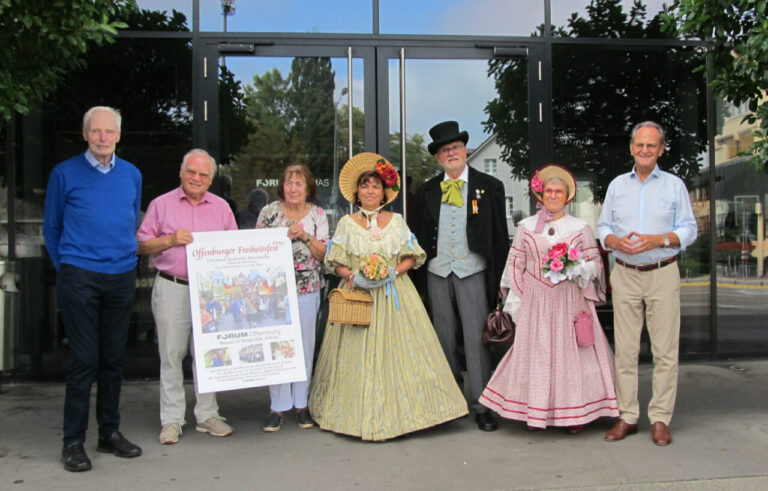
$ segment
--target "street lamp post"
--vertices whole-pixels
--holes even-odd
[[[221,0],[221,4],[223,17],[223,32],[226,33],[227,31],[227,17],[234,15],[235,11],[235,0]],[[226,61],[226,57],[222,55],[222,65],[225,65]]]

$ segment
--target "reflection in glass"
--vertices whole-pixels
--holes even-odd
[[[542,162],[532,163],[530,157],[530,138],[528,104],[528,59],[521,57],[491,59],[487,66],[488,73],[494,84],[494,97],[490,99],[485,108],[487,120],[483,122],[486,131],[494,135],[489,139],[488,154],[498,155],[499,162],[503,162],[497,177],[504,182],[507,196],[512,198],[514,205],[512,220],[508,220],[509,233],[514,233],[516,223],[530,214],[531,202],[528,185],[532,169],[532,165],[537,168]]]
[[[37,200],[42,206],[49,170],[58,162],[85,151],[86,147],[81,131],[83,113],[93,105],[109,105],[120,110],[123,117],[121,138],[115,153],[138,167],[143,177],[142,210],[146,209],[149,201],[179,185],[179,168],[182,157],[192,146],[192,47],[187,39],[119,38],[115,43],[88,50],[86,68],[69,74],[64,83],[43,107],[40,115],[25,118],[24,159],[33,158],[37,162],[23,166],[33,171],[22,175],[25,198]],[[133,313],[126,364],[134,370],[133,374],[152,375],[157,371],[153,320],[150,303],[155,272],[146,256],[140,258],[137,282],[137,295]],[[36,336],[54,345],[50,349],[57,349],[65,334],[56,323],[52,289],[40,289],[51,297],[40,296],[39,310],[49,321]],[[48,285],[55,285],[55,274],[48,258],[41,257],[44,272],[38,276]]]
[[[749,110],[745,107],[726,103],[723,110],[721,129],[715,137],[716,193],[716,254],[718,309],[718,351],[726,354],[749,353],[764,353],[768,348],[768,342],[764,334],[765,319],[768,312],[768,287],[765,283],[766,262],[765,258],[768,252],[765,215],[768,204],[768,177],[762,169],[756,169],[748,163],[750,157],[739,154],[751,145],[753,131],[760,122],[748,123],[742,120]]]
[[[665,38],[670,36],[661,32],[658,16],[670,2],[666,0],[639,0],[640,8],[635,7],[636,0],[551,0],[551,14],[552,32],[554,36],[563,37],[573,37],[572,30],[580,30],[580,37],[607,38]]]
[[[325,33],[372,33],[372,4],[370,0],[347,0],[321,1],[316,0],[264,1],[244,0],[235,2],[235,12],[226,19],[226,32],[302,32]],[[200,0],[200,30],[222,32],[224,28],[221,0]]]
[[[137,0],[138,7],[141,12],[127,17],[125,21],[129,25],[128,29],[142,31],[191,31],[193,26],[192,9],[192,0]]]
[[[327,211],[332,234],[336,221],[348,210],[348,204],[337,191],[338,170],[348,158],[347,59],[316,57],[278,58],[241,58],[229,56],[219,84],[221,119],[220,123],[221,161],[229,164],[223,171],[231,174],[233,185],[232,195],[241,210],[245,208],[254,189],[261,188],[269,194],[271,200],[277,199],[277,184],[285,166],[294,163],[307,164],[317,180],[317,203]],[[353,106],[353,147],[355,152],[363,151],[364,117],[361,107]],[[353,104],[362,104],[362,82],[353,86]],[[363,73],[362,60],[353,60],[353,73]]]
[[[520,214],[513,212],[509,222],[512,231],[515,216],[528,216],[527,191],[520,192],[518,185],[511,177],[508,167],[502,158],[494,135],[489,135],[484,123],[489,102],[496,96],[493,79],[488,75],[488,60],[452,60],[406,59],[406,147],[407,177],[405,199],[412,198],[416,190],[427,180],[440,172],[439,165],[426,149],[431,140],[428,132],[430,128],[441,121],[457,120],[461,129],[469,132],[469,149],[468,164],[484,172],[486,160],[496,160],[496,177],[504,182],[507,194]],[[399,59],[389,59],[389,156],[393,164],[400,169],[401,159],[400,108]],[[524,85],[515,87],[524,105],[527,105],[527,90]],[[407,219],[413,218],[414,208],[406,205]]]
[[[394,34],[494,35],[515,36],[528,36],[538,31],[538,27],[544,24],[544,0],[538,0],[423,0],[416,2],[409,0],[387,0],[379,3],[381,33]]]
[[[683,282],[681,290],[682,313],[681,352],[698,353],[710,351],[709,281],[709,202],[706,193],[708,178],[706,163],[706,88],[703,74],[692,72],[702,61],[702,55],[693,49],[670,48],[662,49],[620,49],[608,47],[558,45],[553,48],[553,71],[560,75],[553,80],[554,159],[571,167],[578,178],[588,180],[595,200],[602,200],[609,182],[617,175],[631,170],[632,162],[629,150],[629,132],[635,123],[646,120],[655,120],[667,128],[667,150],[659,161],[660,167],[686,180],[699,229],[699,237],[693,245],[681,253],[679,265]]]

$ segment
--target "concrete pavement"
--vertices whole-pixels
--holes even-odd
[[[131,460],[96,452],[96,423],[92,420],[86,449],[93,463],[93,471],[75,474],[64,471],[59,461],[61,441],[61,414],[64,384],[27,383],[4,385],[0,401],[0,490],[73,489],[139,490],[160,487],[164,490],[187,489],[357,489],[430,489],[453,490],[477,489],[768,490],[768,360],[682,364],[677,409],[671,427],[674,442],[668,447],[658,447],[651,443],[648,420],[641,419],[639,433],[620,442],[608,443],[602,440],[612,421],[600,420],[587,427],[582,435],[572,436],[557,428],[530,434],[521,423],[503,420],[495,433],[480,432],[470,417],[384,443],[369,443],[315,429],[301,430],[296,426],[293,414],[288,414],[279,433],[266,434],[259,427],[269,408],[266,388],[220,393],[221,412],[235,428],[234,436],[218,439],[195,431],[191,409],[179,444],[164,447],[158,443],[158,381],[126,381],[122,401],[122,432],[145,450],[143,456]],[[650,365],[641,366],[640,394],[644,413],[650,394]],[[187,384],[187,395],[192,398],[192,386]]]

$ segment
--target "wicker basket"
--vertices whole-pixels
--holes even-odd
[[[367,326],[370,325],[373,300],[372,296],[368,292],[354,289],[336,288],[329,293],[329,322]]]

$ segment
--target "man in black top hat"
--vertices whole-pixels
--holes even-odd
[[[445,121],[429,130],[432,141],[427,148],[442,167],[443,172],[423,185],[416,193],[415,209],[419,215],[415,220],[413,231],[428,256],[425,278],[419,284],[427,290],[435,330],[455,377],[460,380],[460,364],[456,348],[457,331],[462,333],[466,361],[469,402],[476,414],[476,421],[480,430],[491,431],[498,428],[489,411],[477,401],[489,379],[491,367],[489,349],[481,342],[484,319],[497,300],[501,277],[509,248],[509,239],[504,205],[505,197],[503,182],[466,165],[468,133],[460,130],[456,121]]]

